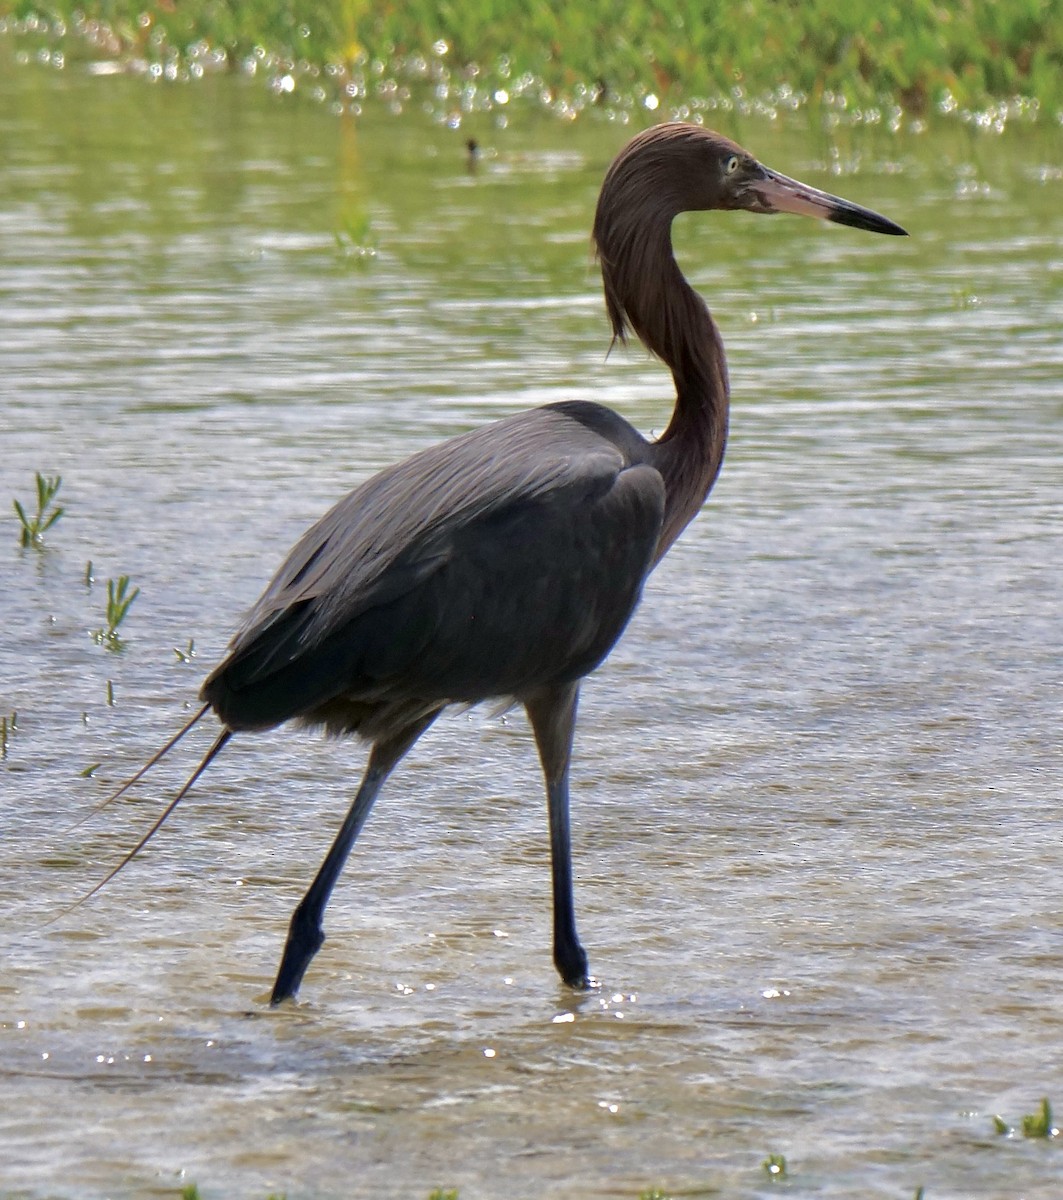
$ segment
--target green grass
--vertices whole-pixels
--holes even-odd
[[[127,615],[130,608],[141,591],[137,586],[130,589],[130,581],[128,576],[122,575],[117,580],[109,579],[107,585],[106,627],[98,629],[93,633],[93,640],[109,649],[118,650],[122,648],[123,643],[117,631]],[[114,703],[109,681],[108,703]]]
[[[1057,1138],[1060,1134],[1060,1129],[1054,1125],[1052,1107],[1047,1097],[1042,1099],[1038,1110],[1033,1113],[1023,1115],[1020,1125],[1021,1135],[1026,1138]],[[1000,1135],[1010,1137],[1016,1132],[1001,1115],[993,1115],[992,1121],[995,1132]]]
[[[1023,1116],[1021,1125],[1023,1136],[1029,1138],[1048,1138],[1057,1136],[1059,1132],[1053,1123],[1053,1115],[1049,1100],[1044,1097],[1037,1112]]]
[[[44,544],[44,533],[56,523],[65,511],[63,506],[53,504],[62,484],[62,476],[47,477],[38,472],[35,476],[36,488],[36,511],[31,517],[21,502],[16,498],[13,502],[13,507],[20,523],[20,546],[39,548]]]
[[[668,111],[702,102],[788,107],[807,102],[845,111],[898,107],[911,114],[972,109],[1001,113],[1000,103],[1025,96],[1027,116],[1063,110],[1063,0],[1011,0],[1005,5],[971,0],[917,0],[891,5],[859,0],[838,7],[833,0],[741,0],[727,5],[684,0],[619,5],[613,0],[447,0],[188,0],[160,5],[133,0],[0,0],[0,10],[26,27],[32,17],[65,34],[78,31],[108,57],[124,52],[169,70],[198,72],[221,63],[267,74],[278,90],[292,90],[303,81],[344,99],[378,89],[387,95],[417,79],[446,93],[457,112],[505,106],[527,98],[570,116],[595,102]]]
[[[13,711],[9,717],[6,715],[0,717],[0,760],[5,760],[8,754],[9,736],[17,730],[17,713]]]
[[[197,654],[194,639],[190,639],[185,650],[175,646],[173,649],[177,662],[183,664],[189,664],[195,659]]]
[[[770,1153],[761,1165],[770,1178],[777,1179],[787,1176],[787,1165],[785,1157],[780,1154]]]

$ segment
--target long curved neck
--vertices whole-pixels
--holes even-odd
[[[601,204],[594,231],[604,280],[606,300],[615,336],[623,341],[629,328],[670,367],[676,386],[676,403],[667,429],[652,446],[654,464],[660,470],[666,485],[665,518],[656,558],[660,559],[702,505],[720,470],[728,434],[729,394],[725,356],[719,333],[705,303],[687,282],[674,258],[670,233],[672,214],[666,211],[646,224],[609,219],[608,213],[626,210]]]

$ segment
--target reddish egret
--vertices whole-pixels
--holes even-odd
[[[116,871],[146,842],[230,737],[294,720],[338,734],[355,734],[371,743],[367,767],[356,797],[307,894],[294,911],[271,1002],[293,997],[323,939],[323,911],[351,848],[387,776],[447,705],[499,699],[524,705],[537,745],[546,785],[552,869],[554,962],[563,981],[576,989],[589,986],[588,960],[575,930],[570,849],[569,769],[580,681],[601,663],[626,627],[650,572],[702,505],[720,469],[728,425],[728,382],[721,338],[705,304],[687,283],[672,254],[670,223],[682,211],[720,209],[803,214],[886,235],[905,231],[881,215],[772,172],[731,140],[697,126],[672,122],[640,133],[622,150],[605,176],[593,229],[613,335],[622,341],[631,330],[671,369],[677,394],[670,422],[660,439],[649,442],[616,412],[587,400],[556,403],[499,421],[425,450],[367,480],[322,517],[298,542],[201,688],[202,710],[132,781],[138,778],[211,708],[224,726],[210,751],[153,828]]]

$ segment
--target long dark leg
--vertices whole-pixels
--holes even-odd
[[[578,682],[544,691],[524,703],[535,735],[547,789],[550,830],[554,918],[554,962],[563,981],[574,988],[590,987],[587,956],[577,936],[574,913],[569,811],[569,770],[578,696]]]
[[[382,786],[393,769],[438,715],[437,711],[407,727],[400,733],[373,745],[360,788],[338,834],[307,893],[292,915],[281,965],[272,991],[271,1004],[276,1005],[296,994],[308,965],[325,940],[322,924],[324,911],[341,870]]]

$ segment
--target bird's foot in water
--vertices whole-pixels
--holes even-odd
[[[582,946],[577,942],[568,944],[562,943],[555,945],[554,962],[557,970],[564,984],[576,991],[585,991],[597,986],[597,981],[590,975],[588,958]]]
[[[271,995],[270,1004],[274,1007],[289,999],[294,999],[309,963],[325,941],[325,935],[316,918],[307,918],[300,905],[293,914],[281,964]]]
[[[565,980],[566,986],[577,992],[586,992],[599,990],[602,985],[600,980],[590,974],[586,974],[578,979],[573,981]]]

